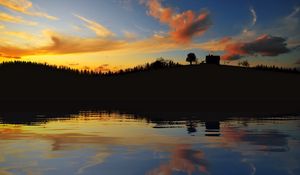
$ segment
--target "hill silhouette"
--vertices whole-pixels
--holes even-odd
[[[37,102],[36,104],[42,104],[38,102],[83,103],[86,102],[95,104],[96,103],[108,106],[114,108],[126,108],[126,110],[133,107],[150,108],[156,106],[157,111],[161,111],[169,108],[173,110],[176,106],[183,110],[200,110],[215,111],[222,110],[271,111],[276,112],[282,109],[288,112],[298,112],[300,101],[300,74],[293,70],[285,69],[276,70],[271,67],[249,68],[205,64],[182,66],[172,62],[165,62],[162,64],[155,62],[147,65],[125,70],[115,73],[110,72],[103,74],[86,71],[73,70],[69,68],[52,66],[43,64],[19,62],[4,63],[0,64],[0,77],[1,87],[0,102],[5,105],[12,104],[12,107],[18,103],[22,105],[31,102]]]

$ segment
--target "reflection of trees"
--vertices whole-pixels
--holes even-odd
[[[205,124],[205,128],[206,128],[205,132],[206,132],[205,136],[220,136],[220,122],[218,121],[206,121]]]
[[[197,122],[195,121],[187,121],[186,125],[187,127],[188,134],[192,134],[196,132],[197,132],[197,128],[196,130],[197,126]]]
[[[199,174],[200,173],[206,173],[208,172],[207,163],[205,159],[204,154],[202,151],[198,150],[193,150],[190,145],[177,145],[171,153],[170,161],[168,163],[164,163],[162,164],[157,168],[147,173],[149,175],[157,175],[161,174],[166,175],[171,175],[173,171],[181,172],[189,174],[195,173]]]
[[[219,131],[220,127],[220,122],[218,121],[206,121],[205,124],[206,130],[210,130]]]

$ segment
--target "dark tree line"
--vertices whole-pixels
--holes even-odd
[[[207,65],[183,66],[172,61],[161,59],[156,60],[156,61],[132,68],[113,72],[104,73],[87,70],[77,70],[62,66],[57,66],[28,62],[10,62],[0,63],[0,81],[1,85],[0,102],[12,101],[10,102],[27,100],[36,102],[45,101],[47,102],[58,101],[90,102],[97,101],[104,104],[109,103],[126,103],[132,101],[136,102],[147,101],[151,102],[165,100],[165,102],[174,100],[183,102],[188,101],[195,103],[193,100],[212,99],[220,99],[221,101],[231,99],[252,99],[254,97],[269,99],[280,90],[280,94],[276,96],[280,99],[300,99],[298,95],[299,85],[298,87],[299,76],[253,71],[255,68],[242,68],[227,66],[213,66]],[[290,69],[281,69],[274,67],[261,66],[256,68],[257,69],[276,71],[294,71]],[[262,86],[266,91],[260,91],[251,89],[254,84]],[[227,82],[226,93],[221,92],[219,87],[223,86],[224,78]],[[206,93],[190,93],[192,89],[199,89]],[[238,95],[245,91],[249,91],[245,96]],[[295,86],[285,86],[292,83]],[[238,91],[235,89],[241,89],[244,91]],[[271,78],[279,76],[278,81],[277,78]],[[265,79],[270,79],[267,83]],[[242,78],[245,76],[249,78]]]
[[[288,68],[273,66],[262,65],[258,65],[254,67],[253,68],[253,69],[260,70],[269,71],[278,72],[293,73],[299,73],[299,71],[295,68]]]
[[[63,66],[50,65],[45,63],[38,63],[21,61],[5,62],[4,62],[0,64],[0,73],[3,73],[7,71],[11,72],[23,70],[27,72],[38,72],[41,74],[56,74],[68,76],[97,76],[114,75],[131,73],[138,72],[168,68],[180,66],[181,65],[170,60],[166,60],[162,58],[160,58],[155,61],[151,63],[146,63],[145,65],[141,65],[131,68],[124,69],[114,72],[110,71],[106,72],[101,72],[90,70],[83,70],[73,69],[69,67]]]
[[[87,70],[81,70],[73,69],[69,67],[63,66],[50,65],[46,63],[24,62],[26,61],[15,61],[11,62],[4,62],[0,64],[0,71],[3,72],[8,71],[12,71],[13,69],[18,70],[24,70],[28,71],[39,72],[42,74],[48,73],[72,75],[83,75],[81,74],[89,75],[93,75],[97,74],[96,72]]]
[[[160,58],[155,61],[151,63],[148,63],[131,68],[124,69],[114,72],[110,71],[106,72],[101,72],[89,70],[83,70],[73,69],[69,67],[63,66],[50,65],[45,63],[44,64],[40,63],[28,62],[20,61],[6,62],[0,63],[0,73],[4,74],[6,72],[16,72],[25,71],[33,74],[37,73],[43,75],[55,75],[72,77],[76,78],[77,77],[96,77],[103,76],[118,75],[132,73],[169,68],[182,66],[181,64],[174,62],[170,60],[166,60],[162,58]],[[300,73],[296,68],[288,68],[272,66],[262,65],[258,65],[250,68],[249,69],[263,70],[268,71],[278,72],[295,73]]]
[[[163,69],[168,68],[182,66],[178,63],[176,63],[170,60],[166,60],[162,58],[160,58],[155,61],[151,63],[147,63],[144,65],[137,66],[133,68],[129,68],[124,70],[120,70],[114,73],[110,72],[106,73],[110,75],[113,74],[122,74],[138,72],[153,70]]]

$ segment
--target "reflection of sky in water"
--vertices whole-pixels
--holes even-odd
[[[80,115],[70,119],[49,121],[35,126],[3,124],[0,125],[0,175],[13,174],[102,174],[108,175],[113,174],[141,174],[156,175],[161,174],[165,175],[176,174],[228,174],[235,175],[270,174],[274,175],[295,174],[300,174],[299,164],[300,160],[300,144],[299,121],[294,119],[274,120],[228,120],[220,122],[186,121],[161,122],[149,123],[141,119],[134,119],[117,114],[101,114],[91,117],[84,117]]]

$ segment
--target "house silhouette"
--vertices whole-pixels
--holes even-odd
[[[220,65],[220,56],[216,56],[209,54],[210,55],[206,56],[206,62],[207,64],[211,64]]]

